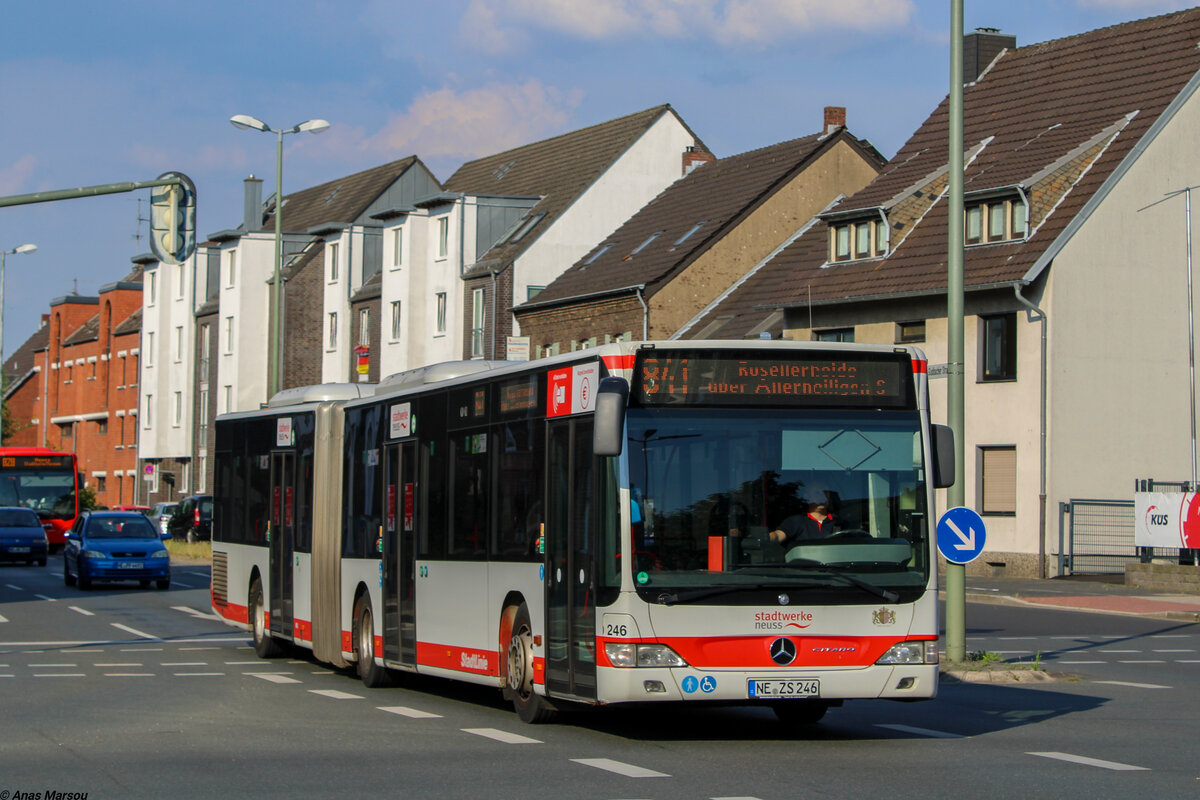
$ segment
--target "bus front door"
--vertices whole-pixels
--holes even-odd
[[[295,455],[290,452],[274,452],[271,457],[271,516],[269,550],[269,590],[270,630],[276,637],[291,640],[293,636],[293,607],[295,527],[295,504],[296,486]]]
[[[416,442],[407,442],[387,446],[385,474],[386,510],[383,544],[383,594],[384,656],[386,660],[410,666],[416,665],[415,548],[416,510]]]
[[[551,422],[548,437],[546,540],[545,547],[547,616],[546,683],[551,694],[585,700],[596,698],[596,687],[594,555],[596,551],[593,521],[593,487],[592,422],[590,417]]]

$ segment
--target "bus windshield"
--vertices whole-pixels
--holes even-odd
[[[635,407],[628,412],[628,457],[635,586],[645,600],[667,604],[689,602],[754,603],[783,591],[803,591],[804,602],[869,603],[910,601],[924,592],[929,576],[925,474],[919,412],[908,410],[659,409]]]
[[[71,468],[60,471],[53,471],[38,469],[18,470],[8,469],[0,473],[0,506],[18,506],[33,509],[41,519],[72,519],[76,516],[75,493],[75,476]]]

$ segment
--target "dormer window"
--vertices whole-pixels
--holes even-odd
[[[888,249],[888,230],[882,219],[873,218],[844,222],[830,223],[830,262],[840,262],[884,256]]]
[[[1021,240],[1025,238],[1027,227],[1027,205],[1021,197],[1010,196],[987,199],[974,203],[968,202],[964,211],[965,217],[964,242],[968,245]]]

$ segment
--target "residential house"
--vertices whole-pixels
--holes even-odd
[[[969,34],[966,50],[983,69],[965,74],[965,218],[947,220],[948,104],[943,101],[872,183],[822,215],[800,238],[753,270],[751,276],[681,328],[679,338],[769,336],[918,345],[928,354],[934,418],[945,420],[945,372],[963,368],[966,379],[966,463],[959,466],[967,503],[984,516],[988,547],[971,571],[1044,575],[1058,550],[1057,505],[1076,497],[1131,499],[1135,478],[1187,479],[1190,461],[1186,230],[1183,196],[1159,202],[1191,184],[1200,167],[1194,132],[1200,128],[1200,9],[1192,9],[1025,47],[991,29]],[[949,224],[964,226],[966,364],[947,365],[947,233]]]
[[[45,381],[48,374],[46,357],[49,338],[49,314],[43,314],[38,329],[10,355],[3,368],[4,409],[10,422],[11,431],[6,431],[3,442],[7,446],[30,447],[44,447],[44,428],[41,423],[44,418],[43,399],[45,395]]]
[[[530,338],[534,357],[615,340],[667,338],[759,262],[805,230],[803,225],[841,196],[856,192],[877,175],[885,160],[873,147],[845,130],[845,108],[826,107],[824,129],[819,133],[707,163],[688,172],[610,234],[535,297],[513,309],[523,335]]]

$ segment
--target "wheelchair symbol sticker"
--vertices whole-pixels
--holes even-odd
[[[715,679],[711,676],[705,676],[700,682],[700,689],[705,693],[711,693],[716,690],[717,684]]]
[[[690,694],[695,693],[699,687],[700,683],[698,679],[694,676],[689,675],[684,678],[682,682],[682,688],[685,693]]]

